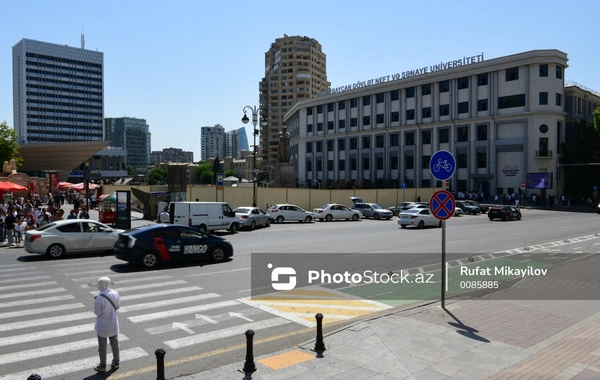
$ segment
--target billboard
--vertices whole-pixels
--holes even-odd
[[[553,173],[527,173],[527,188],[532,189],[553,189]]]

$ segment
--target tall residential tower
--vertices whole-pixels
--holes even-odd
[[[268,126],[260,130],[260,144],[262,157],[270,165],[276,165],[278,158],[279,133],[284,124],[284,116],[296,102],[308,99],[329,88],[331,83],[327,81],[326,64],[326,56],[322,51],[322,46],[314,39],[307,36],[285,36],[276,40],[265,54],[265,76],[259,84],[260,94],[260,107],[269,120]]]
[[[147,175],[150,163],[151,145],[151,134],[149,130],[149,126],[145,119],[141,119],[129,117],[122,117],[118,118],[105,118],[105,132],[107,139],[112,147],[123,147],[126,151],[125,163],[133,168],[137,173]]]
[[[22,39],[13,48],[13,99],[14,127],[19,136],[19,144],[38,143],[49,143],[104,140],[103,131],[103,107],[104,103],[103,90],[103,53],[79,48],[27,39]]]

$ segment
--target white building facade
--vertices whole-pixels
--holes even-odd
[[[564,88],[564,75],[568,59],[566,54],[557,50],[536,50],[484,61],[483,54],[451,61],[328,90],[324,95],[297,103],[285,116],[285,123],[291,135],[291,151],[299,186],[313,186],[315,180],[324,185],[329,181],[349,180],[393,184],[397,187],[433,187],[442,185],[432,177],[429,168],[431,157],[437,150],[448,150],[456,159],[456,170],[450,181],[450,190],[483,192],[487,196],[517,193],[524,183],[528,193],[534,192],[543,196],[560,194],[557,188],[557,156],[565,135]],[[543,190],[535,181],[543,178]]]

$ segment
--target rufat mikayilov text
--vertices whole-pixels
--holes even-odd
[[[531,276],[543,276],[547,274],[547,269],[534,268],[533,266],[528,266],[525,268],[513,268],[510,266],[482,267],[478,266],[474,267],[460,266],[460,274],[466,276],[490,276],[494,275],[499,276],[518,276],[522,277]]]

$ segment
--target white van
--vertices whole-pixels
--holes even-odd
[[[234,234],[238,230],[239,224],[238,220],[234,212],[226,202],[172,202],[169,204],[170,218],[171,223],[190,226],[197,228],[203,231],[208,232],[219,230],[227,230]]]

